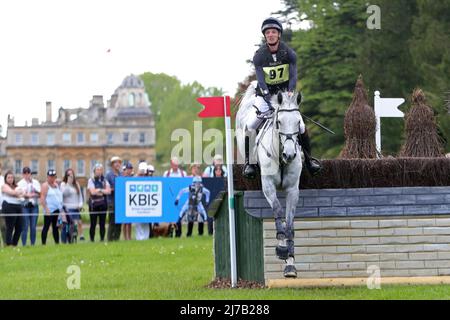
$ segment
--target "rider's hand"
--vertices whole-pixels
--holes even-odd
[[[288,93],[289,98],[290,96],[291,98],[294,94],[294,92],[290,91]]]
[[[179,202],[178,198],[176,201],[175,199],[175,206],[177,206]]]

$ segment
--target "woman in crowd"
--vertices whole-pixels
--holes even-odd
[[[190,173],[189,177],[202,176],[200,164],[195,163],[191,165],[190,169]]]
[[[219,164],[218,164],[214,166],[213,177],[226,177],[226,172],[224,170],[223,165]]]
[[[44,225],[41,236],[42,244],[45,245],[47,240],[47,236],[50,226],[52,226],[52,232],[55,244],[59,244],[59,232],[57,226],[59,214],[63,213],[63,195],[57,182],[57,175],[55,170],[48,170],[47,175],[47,181],[42,184],[40,201],[43,208],[44,214]]]
[[[6,224],[6,246],[17,246],[21,234],[23,222],[22,209],[22,198],[24,194],[23,190],[17,187],[14,176],[13,172],[9,171],[5,175],[4,180],[4,184],[1,189],[3,201],[2,206],[2,212],[5,216]]]
[[[223,175],[221,176],[226,177],[227,175],[227,171],[226,167],[223,163],[223,159],[221,155],[217,154],[214,156],[213,163],[213,164],[205,168],[204,172],[203,173],[203,177],[214,177],[216,176],[214,172],[214,171],[218,170],[218,166],[220,166],[223,173]]]
[[[104,173],[103,166],[100,164],[96,164],[93,173],[94,173],[93,177],[89,179],[88,184],[89,199],[90,223],[90,239],[93,243],[95,239],[95,233],[97,222],[99,219],[100,235],[100,240],[104,241],[105,234],[106,228],[105,229],[107,206],[107,200],[106,195],[111,194],[111,190],[110,185],[103,175]]]
[[[80,241],[84,240],[81,217],[80,213],[82,209],[83,205],[83,198],[80,185],[78,183],[73,169],[67,169],[64,176],[63,181],[61,184],[61,190],[63,194],[63,203],[65,211],[73,222],[77,224],[78,228],[78,233],[80,236]],[[66,233],[61,233],[62,242],[65,243],[66,241]]]
[[[38,205],[41,189],[41,184],[37,180],[32,178],[32,173],[30,167],[24,167],[22,173],[23,171],[23,179],[18,182],[18,187],[23,190],[24,194],[23,196],[24,200],[22,210],[24,217],[23,216],[22,241],[22,245],[26,246],[28,234],[28,228],[30,231],[30,241],[32,246],[35,245],[36,237],[36,228],[38,219],[39,209],[39,205]]]

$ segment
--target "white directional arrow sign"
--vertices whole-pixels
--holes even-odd
[[[381,153],[381,118],[387,117],[404,118],[404,113],[397,108],[404,103],[406,99],[400,98],[380,98],[380,92],[376,90],[374,101],[375,110],[375,114],[377,122],[376,139],[376,146],[379,153]]]

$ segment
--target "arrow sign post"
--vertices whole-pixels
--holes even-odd
[[[404,103],[406,99],[400,98],[380,98],[380,91],[375,91],[374,103],[375,109],[375,114],[377,123],[376,132],[376,147],[379,154],[381,154],[381,118],[389,117],[400,118],[404,118],[404,113],[397,108]]]

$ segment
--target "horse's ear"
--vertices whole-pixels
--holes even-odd
[[[299,105],[302,103],[303,97],[301,92],[298,92],[297,97],[297,105],[301,106]]]
[[[278,104],[279,104],[281,105],[283,101],[283,99],[282,92],[279,92],[277,96]]]

